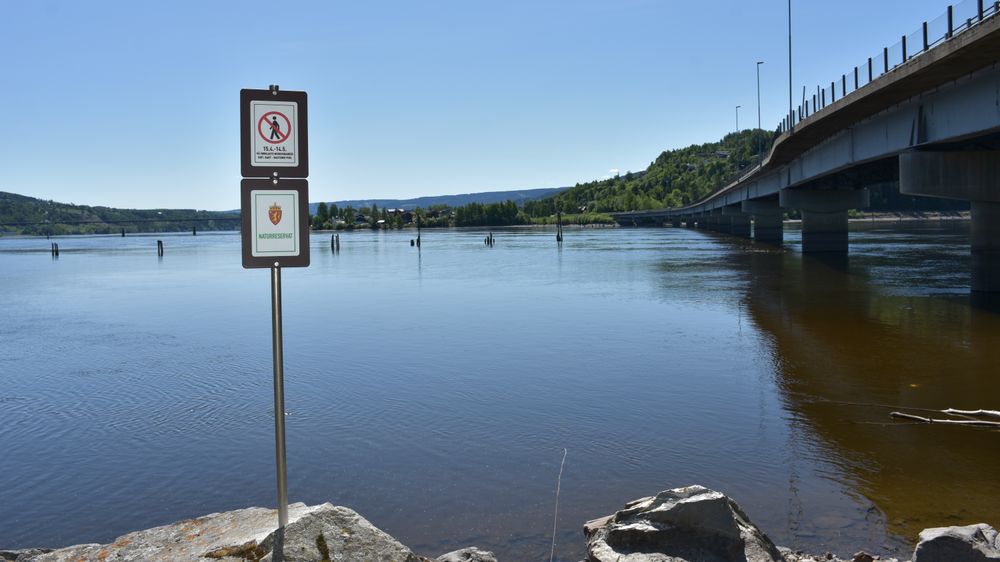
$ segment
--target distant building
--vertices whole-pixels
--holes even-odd
[[[413,218],[413,212],[400,208],[391,208],[385,210],[386,214],[393,216],[398,216],[402,218],[404,224],[408,224],[412,222]]]

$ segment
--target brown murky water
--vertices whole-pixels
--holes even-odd
[[[756,325],[769,336],[782,400],[807,438],[835,469],[831,476],[883,515],[889,534],[911,539],[925,527],[986,521],[997,524],[1000,514],[1000,431],[904,422],[889,419],[889,412],[900,411],[928,417],[950,418],[939,409],[997,409],[1000,404],[1000,317],[995,297],[971,296],[960,288],[967,276],[964,224],[946,228],[930,225],[856,227],[849,259],[826,261],[794,253],[752,255],[749,259],[757,280],[748,291],[748,309]]]

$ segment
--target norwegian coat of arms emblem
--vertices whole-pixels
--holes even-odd
[[[269,207],[268,214],[270,220],[273,225],[277,225],[281,221],[282,215],[282,209],[276,202]]]

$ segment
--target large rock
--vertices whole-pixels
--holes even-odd
[[[493,553],[488,551],[484,551],[474,547],[459,550],[447,553],[436,558],[434,562],[497,562],[497,559]]]
[[[644,498],[631,502],[622,510],[609,517],[589,522],[585,527],[590,562],[782,562],[783,558],[774,544],[749,519],[735,502],[721,493],[698,485],[664,491],[653,497]]]
[[[32,549],[4,550],[0,550],[0,560],[11,562],[15,562],[18,560],[29,560],[42,554],[48,553],[53,551],[53,549],[44,549],[34,548]]]
[[[356,561],[374,562],[430,562],[427,558],[419,557],[392,537],[374,526],[360,515],[348,508],[324,504],[286,527],[283,542],[284,562]],[[280,540],[275,531],[260,544],[265,551],[271,552]],[[273,560],[269,554],[264,560]]]
[[[930,528],[923,530],[919,535],[919,542],[915,550],[913,562],[975,562],[1000,561],[1000,537],[994,528],[984,523],[970,526]]]
[[[217,560],[238,560],[263,555],[257,548],[258,544],[277,528],[277,510],[255,507],[221,513],[215,513],[201,517],[124,535],[109,544],[89,544],[73,546],[34,556],[18,558],[18,562],[101,562],[105,561],[128,562],[173,562],[185,560],[206,560],[205,556],[210,555]],[[307,506],[301,503],[289,505],[289,521],[294,521],[324,506]]]
[[[352,510],[327,503],[313,506],[296,503],[288,507],[288,524],[280,537],[276,530],[278,519],[277,511],[263,508],[250,508],[214,514],[142,531],[126,534],[109,544],[85,544],[54,550],[33,549],[12,551],[0,550],[0,561],[33,562],[208,562],[215,561],[238,562],[270,562],[275,558],[273,550],[278,543],[282,544],[283,562],[433,562],[426,558],[419,556]],[[437,562],[497,562],[492,553],[471,548],[442,555]]]

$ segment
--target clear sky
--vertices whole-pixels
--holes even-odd
[[[788,106],[787,0],[715,0],[698,2],[665,0],[389,0],[311,2],[3,0],[2,124],[0,190],[70,203],[136,208],[234,209],[239,207],[239,89],[274,85],[309,92],[310,200],[392,198],[571,185],[620,171],[644,169],[662,150],[717,140],[736,128],[736,105],[741,129],[757,125],[756,61],[761,59],[762,126],[773,130]],[[804,85],[812,92],[946,11],[947,3],[939,0],[792,0],[793,78],[797,106]]]

